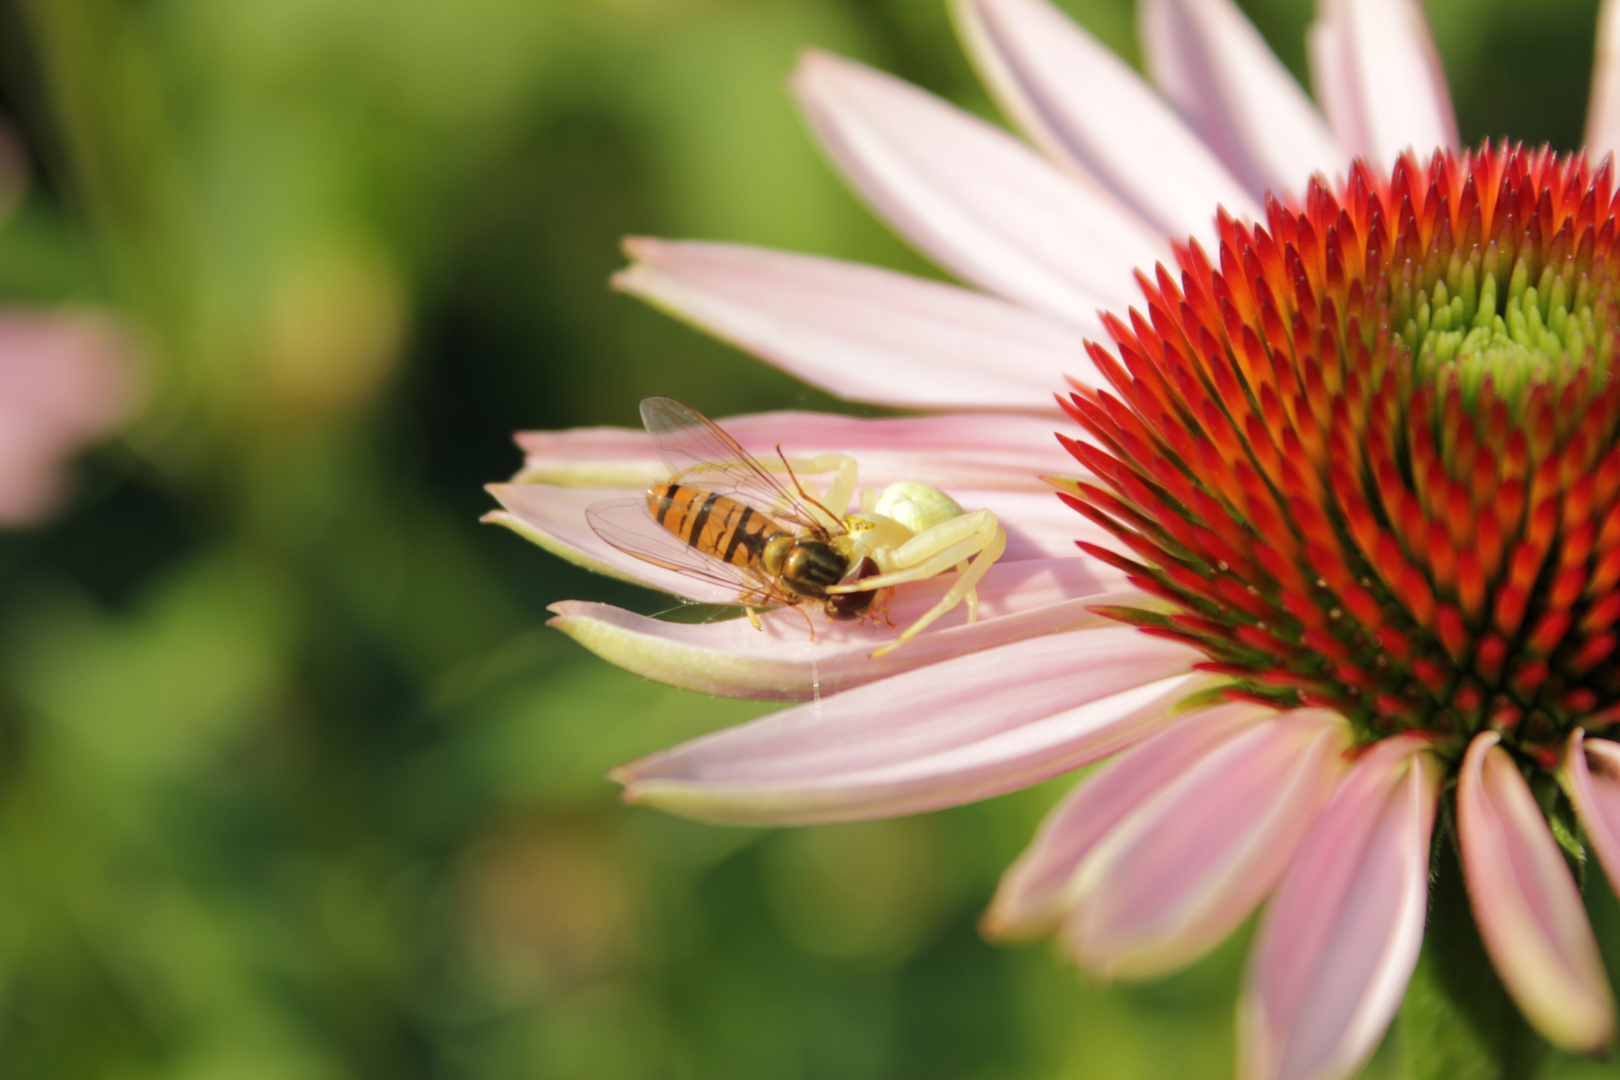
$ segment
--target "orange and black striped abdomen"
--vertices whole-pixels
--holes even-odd
[[[689,545],[708,555],[743,567],[758,566],[769,538],[785,530],[774,520],[738,501],[703,489],[667,483],[654,486],[647,493],[648,508],[659,524]]]

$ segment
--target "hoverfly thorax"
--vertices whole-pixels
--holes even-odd
[[[782,584],[797,595],[819,599],[826,597],[828,588],[842,582],[850,568],[849,556],[840,554],[832,544],[821,541],[787,537],[789,544],[783,553],[779,575]]]

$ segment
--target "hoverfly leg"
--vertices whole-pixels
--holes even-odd
[[[809,631],[811,644],[815,642],[815,631],[813,622],[808,614],[804,609],[804,605],[795,605],[794,610],[798,612],[806,621],[807,627]]]

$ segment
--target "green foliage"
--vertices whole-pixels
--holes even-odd
[[[1549,1049],[1521,1017],[1492,969],[1471,913],[1455,845],[1450,835],[1438,837],[1433,862],[1435,868],[1423,953],[1400,1013],[1399,1042],[1409,1078],[1418,1080],[1515,1080],[1538,1076]]]

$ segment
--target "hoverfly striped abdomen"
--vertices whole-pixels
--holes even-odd
[[[647,493],[648,508],[659,524],[687,544],[702,553],[742,567],[758,567],[771,537],[786,531],[769,517],[734,499],[698,488],[672,483],[654,485]]]

